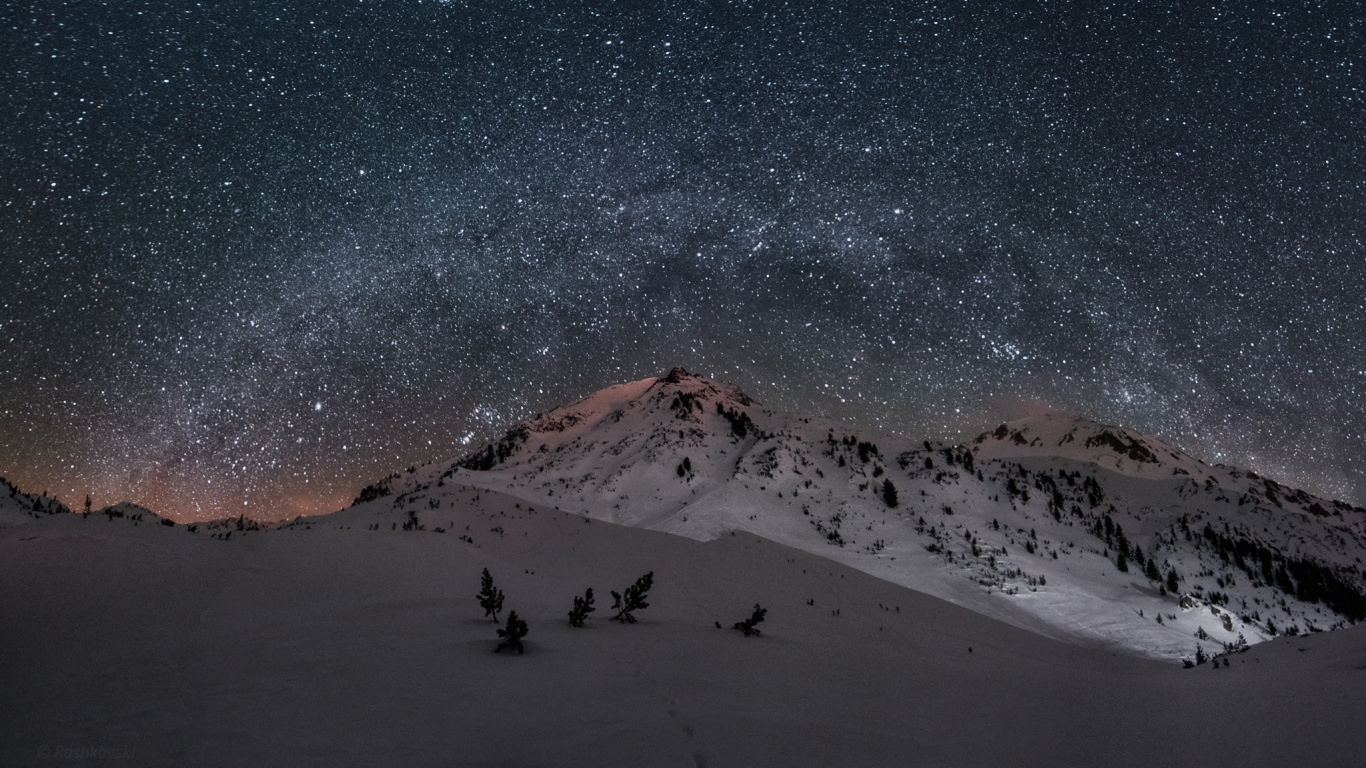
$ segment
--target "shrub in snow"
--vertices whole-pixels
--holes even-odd
[[[652,571],[637,579],[635,583],[626,589],[624,595],[611,590],[614,599],[613,610],[618,611],[610,620],[626,623],[635,623],[633,612],[647,608],[646,594],[652,586],[653,571]]]
[[[744,621],[735,623],[732,628],[742,631],[746,637],[760,635],[761,633],[756,625],[764,621],[767,611],[756,602],[752,615]]]
[[[485,611],[485,616],[491,616],[496,623],[498,616],[502,609],[504,596],[500,589],[495,587],[490,572],[486,568],[482,570],[481,583],[481,590],[477,596],[480,605]]]
[[[595,611],[593,604],[594,600],[592,587],[589,587],[583,597],[574,596],[573,606],[569,614],[569,620],[572,626],[577,627],[583,627],[588,613]]]
[[[497,630],[498,637],[502,638],[495,650],[496,653],[505,649],[516,650],[519,654],[525,652],[521,640],[528,634],[528,628],[526,622],[520,619],[514,611],[510,611],[505,628]]]

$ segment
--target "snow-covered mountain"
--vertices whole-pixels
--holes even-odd
[[[49,497],[45,494],[39,495],[24,492],[4,478],[0,478],[0,528],[13,527],[26,524],[36,519],[42,519],[58,513],[70,513],[70,509],[54,497]]]
[[[42,520],[58,514],[69,514],[74,511],[55,497],[24,492],[4,478],[0,478],[0,529],[28,524],[35,520]],[[110,520],[123,519],[139,524],[144,523],[174,526],[174,521],[142,506],[129,502],[121,502],[92,511],[93,515],[106,517]],[[224,522],[214,521],[220,526]]]
[[[512,429],[506,439],[461,459],[425,467],[366,490],[366,500],[336,513],[264,526],[244,517],[181,525],[129,504],[77,515],[15,489],[7,502],[26,523],[0,530],[0,648],[0,680],[0,765],[47,765],[53,758],[126,757],[138,765],[389,765],[507,765],[764,765],[901,764],[909,754],[925,765],[1356,765],[1362,752],[1360,679],[1366,628],[1274,640],[1187,671],[1172,663],[1111,652],[1117,645],[1159,657],[1194,649],[1197,626],[1215,637],[1261,638],[1276,627],[1329,627],[1360,601],[1352,566],[1361,513],[1191,459],[1148,437],[1082,420],[1049,417],[1005,424],[971,446],[927,445],[768,410],[736,389],[675,371],[668,376],[613,388]],[[637,624],[611,622],[610,596],[648,572],[654,580]],[[511,610],[530,626],[525,655],[493,653]],[[475,598],[486,570],[506,597],[505,616],[492,621]],[[598,609],[581,628],[571,625],[567,610],[593,587]],[[1148,562],[1180,572],[1175,594],[1145,578]],[[765,609],[758,637],[734,630]]]
[[[139,505],[129,502],[121,502],[94,511],[92,514],[105,516],[110,519],[121,518],[131,521],[136,525],[141,523],[158,524],[169,526],[175,526],[175,522],[171,519]]]
[[[1177,658],[1276,636],[1343,627],[1366,618],[1366,574],[1361,563],[1366,510],[1318,498],[1245,471],[1206,464],[1151,436],[1070,416],[1043,415],[1001,425],[964,446],[922,442],[766,408],[737,388],[674,368],[668,375],[614,386],[515,426],[500,440],[463,457],[418,468],[365,489],[358,502],[394,495],[393,506],[407,509],[415,526],[458,485],[474,486],[597,519],[707,540],[738,529],[833,559],[862,571],[1053,637],[1110,644],[1146,655]]]

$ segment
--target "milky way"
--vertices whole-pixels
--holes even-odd
[[[1366,248],[1366,92],[1362,12],[1352,4],[1247,7],[1232,3],[1063,4],[899,3],[841,10],[714,3],[647,4],[395,2],[258,2],[5,3],[0,13],[0,244],[0,473],[26,489],[99,505],[129,499],[187,518],[247,512],[265,518],[339,508],[362,486],[407,465],[454,454],[522,417],[617,382],[659,374],[675,364],[734,382],[767,403],[921,436],[959,439],[1034,408],[1060,408],[1160,435],[1205,460],[1243,465],[1330,496],[1366,502]]]

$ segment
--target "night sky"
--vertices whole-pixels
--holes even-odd
[[[927,437],[966,439],[1006,418],[1054,407],[1160,435],[1206,461],[1241,465],[1331,497],[1366,503],[1366,16],[1357,3],[998,3],[888,3],[857,7],[722,3],[233,2],[3,2],[0,23],[0,476],[73,505],[131,500],[185,519],[241,513],[267,518],[340,508],[364,485],[408,465],[455,454],[522,418],[614,383],[660,374],[677,364],[736,383],[767,404]]]

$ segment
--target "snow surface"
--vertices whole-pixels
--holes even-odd
[[[1366,638],[1359,629],[1277,640],[1194,669],[1049,639],[803,551],[740,532],[705,542],[581,517],[446,479],[444,485],[261,531],[242,519],[186,527],[104,515],[55,514],[0,533],[0,765],[39,766],[83,754],[123,755],[118,764],[146,766],[444,766],[1011,765],[1346,766],[1360,763]],[[473,598],[485,567],[530,628],[525,655],[494,654],[495,628]],[[608,622],[609,596],[648,570],[656,581],[637,625]],[[570,598],[594,586],[599,607],[582,630],[568,626]],[[748,616],[756,602],[769,609],[760,637],[746,638],[728,626]]]
[[[619,385],[514,427],[498,444],[379,482],[346,511],[266,527],[244,517],[181,526],[128,503],[84,515],[7,485],[0,507],[0,765],[47,765],[54,759],[126,759],[129,765],[1013,765],[1359,765],[1364,749],[1366,629],[1348,626],[1362,591],[1363,510],[1314,497],[1238,469],[1207,465],[1149,436],[1056,413],[1001,425],[966,446],[928,444],[765,408],[738,389],[675,369],[668,376]],[[496,624],[483,616],[474,595],[485,567],[530,628],[525,655],[494,654]],[[611,595],[649,570],[656,581],[637,625],[609,623]],[[599,608],[581,630],[568,625],[567,609],[590,586]],[[769,610],[758,638],[730,629],[758,604]],[[1219,662],[1181,668],[1199,646]],[[1164,593],[1168,570],[1179,572],[1179,589]],[[893,480],[899,503],[888,507],[884,483]],[[1139,560],[1161,569],[1158,581],[1145,577]],[[1314,579],[1333,581],[1332,599]]]
[[[1214,648],[1261,642],[1279,633],[1342,628],[1361,618],[1339,605],[1337,611],[1278,572],[1312,562],[1360,600],[1366,589],[1362,560],[1366,510],[1317,498],[1234,468],[1208,466],[1156,438],[1070,416],[1044,415],[1001,425],[967,446],[923,443],[763,407],[737,388],[674,369],[669,375],[615,386],[513,427],[500,442],[455,460],[431,464],[367,489],[362,499],[388,494],[440,504],[446,483],[468,484],[593,518],[707,541],[737,529],[792,546],[1051,637],[1095,643],[1157,658],[1192,658],[1198,644]],[[1220,553],[1218,538],[1265,550],[1267,562]],[[897,488],[898,507],[887,507],[882,489],[889,478]],[[1148,578],[1137,557],[1154,559],[1157,580]],[[1177,572],[1177,591],[1166,593],[1166,575]],[[1130,546],[1126,570],[1120,570],[1118,549]]]

